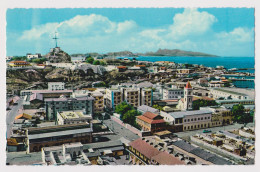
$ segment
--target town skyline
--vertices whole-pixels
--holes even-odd
[[[128,50],[137,53],[144,53],[150,51],[156,51],[160,48],[173,49],[178,49],[212,54],[220,56],[243,56],[250,57],[254,56],[254,8],[242,8],[238,9],[232,8],[210,8],[204,9],[188,8],[140,9],[114,9],[109,8],[105,9],[7,9],[7,56],[22,55],[26,55],[26,53],[47,53],[55,44],[52,38],[57,30],[59,39],[59,45],[70,54],[94,52],[103,53]],[[18,24],[20,23],[20,28],[15,26],[17,19],[22,19]],[[14,50],[13,46],[17,47]]]

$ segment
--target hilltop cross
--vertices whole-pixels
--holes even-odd
[[[56,37],[56,33],[58,32],[55,32],[55,37],[51,39],[54,39],[56,43],[56,47],[59,47],[57,45],[57,41],[58,37]]]

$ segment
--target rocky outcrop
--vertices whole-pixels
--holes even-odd
[[[57,48],[52,48],[49,53],[44,56],[49,60],[47,61],[50,61],[52,63],[70,63],[71,61],[71,56],[67,53],[60,49],[60,47],[55,47]]]

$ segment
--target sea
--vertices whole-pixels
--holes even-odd
[[[246,68],[250,68],[252,69],[246,70],[242,70],[238,72],[246,72],[253,73],[256,71],[252,68],[255,68],[255,58],[253,57],[182,57],[162,56],[138,56],[140,57],[135,57],[137,60],[142,61],[148,61],[152,62],[161,61],[170,61],[172,62],[186,64],[184,63],[190,64],[194,64],[203,65],[207,67],[210,67],[223,66],[227,69],[238,68],[236,69]],[[133,58],[129,57],[127,58],[131,59]]]

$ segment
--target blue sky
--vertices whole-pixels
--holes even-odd
[[[204,52],[221,56],[254,56],[254,8],[218,8],[196,9],[168,8],[117,8],[119,9],[103,8],[97,9],[93,8],[85,9],[76,8],[74,9],[8,9],[6,14],[7,26],[7,56],[24,55],[27,53],[39,53],[46,54],[55,44],[51,38],[57,30],[59,39],[58,44],[63,50],[69,53],[80,53],[97,52],[102,53],[127,50],[134,52],[140,52],[155,51],[160,48],[175,49]]]

